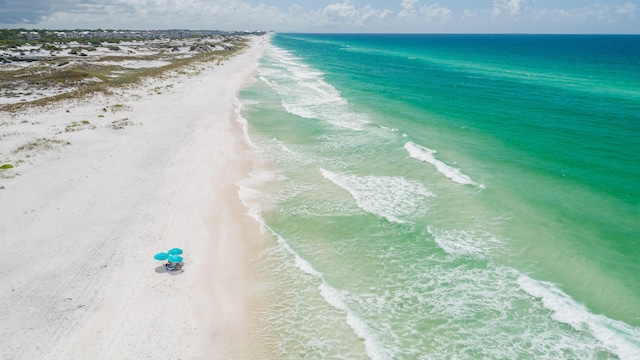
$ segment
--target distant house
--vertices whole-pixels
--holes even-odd
[[[18,37],[25,38],[28,40],[36,40],[40,39],[40,35],[39,33],[34,31],[28,32],[23,31],[18,34]]]

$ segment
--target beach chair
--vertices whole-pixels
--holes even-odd
[[[182,270],[183,264],[184,263],[175,263],[169,262],[164,264],[165,268],[169,271],[173,271]]]

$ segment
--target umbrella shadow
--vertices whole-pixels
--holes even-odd
[[[168,273],[168,274],[173,276],[178,275],[183,273],[185,271],[182,269],[178,270],[170,271],[163,265],[156,267],[154,271],[157,273]]]

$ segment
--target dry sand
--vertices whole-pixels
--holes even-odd
[[[232,353],[241,341],[244,323],[244,274],[250,245],[260,241],[258,224],[249,218],[238,197],[236,183],[252,167],[234,111],[236,93],[248,81],[265,46],[266,38],[256,38],[250,48],[220,65],[201,66],[200,73],[147,82],[145,86],[115,95],[38,111],[32,109],[20,114],[0,113],[0,144],[5,163],[23,156],[20,166],[5,171],[0,181],[0,242],[3,252],[0,291],[0,359],[215,359]],[[153,254],[178,246],[184,250],[185,265],[183,273],[168,273]],[[49,139],[15,153],[13,149],[28,138],[30,143],[39,138]],[[74,122],[79,131],[64,131]],[[114,120],[124,128],[114,129]]]

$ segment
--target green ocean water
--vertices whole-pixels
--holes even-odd
[[[333,35],[275,34],[263,58],[254,84],[241,92],[239,113],[257,160],[252,176],[240,182],[240,196],[264,229],[265,241],[252,263],[249,293],[268,300],[253,313],[246,353],[274,359],[354,359],[533,358],[634,359],[640,354],[640,182],[640,36],[456,35]]]

